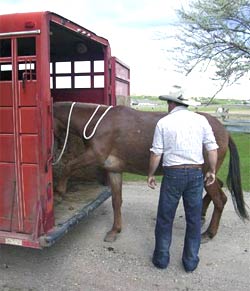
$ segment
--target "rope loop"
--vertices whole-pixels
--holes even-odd
[[[61,152],[58,158],[55,162],[52,162],[52,165],[54,165],[58,164],[62,157],[65,150],[69,134],[69,130],[70,124],[71,116],[73,109],[73,108],[76,103],[77,102],[73,102],[71,105],[71,107],[69,112],[67,124],[67,128],[64,144]]]
[[[87,128],[94,117],[99,109],[101,105],[98,105],[92,115],[89,120],[86,124],[83,130],[83,135],[84,139],[88,140],[92,138],[94,135],[99,124],[104,117],[113,106],[109,106],[103,113],[97,122],[92,132],[88,137],[86,134],[86,132]]]
[[[87,140],[91,139],[95,133],[97,128],[101,121],[108,112],[112,107],[113,106],[109,106],[103,113],[97,122],[92,132],[88,137],[86,134],[86,132],[87,128],[92,120],[96,114],[101,105],[98,105],[90,118],[86,124],[83,130],[83,137]],[[77,102],[73,102],[70,109],[68,117],[66,134],[64,144],[61,152],[59,156],[55,162],[51,162],[53,166],[57,164],[58,164],[62,157],[65,150],[68,139],[69,134],[70,122],[73,109],[76,103]]]

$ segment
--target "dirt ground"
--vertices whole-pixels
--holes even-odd
[[[149,189],[144,182],[123,184],[123,231],[114,243],[106,243],[102,240],[112,224],[112,209],[110,198],[85,220],[78,225],[52,247],[41,250],[30,249],[6,245],[2,245],[0,249],[0,291],[32,291],[36,290],[89,291],[99,290],[108,291],[127,290],[125,291],[189,290],[218,291],[222,290],[237,291],[250,290],[250,223],[243,223],[236,214],[233,208],[230,195],[223,213],[218,234],[213,240],[201,246],[199,267],[195,272],[187,274],[183,269],[181,262],[185,224],[182,202],[178,209],[174,225],[170,264],[167,270],[158,270],[151,264],[151,258],[154,245],[154,230],[158,197],[159,187],[155,190]],[[245,200],[250,206],[250,193],[245,193]]]

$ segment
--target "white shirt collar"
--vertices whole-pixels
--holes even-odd
[[[188,110],[186,106],[178,106],[176,107],[172,110],[168,113],[171,114],[178,111],[183,110]]]

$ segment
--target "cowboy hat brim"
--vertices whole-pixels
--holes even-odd
[[[190,101],[190,100],[185,99],[182,97],[182,93],[181,95],[178,96],[180,97],[176,97],[168,95],[163,95],[159,96],[159,99],[165,101],[171,101],[177,103],[182,104],[187,106],[192,105]]]

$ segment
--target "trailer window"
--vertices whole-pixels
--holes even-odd
[[[51,89],[69,89],[100,88],[104,88],[104,61],[94,60],[96,61],[82,61],[60,62],[52,62],[50,65],[50,85]]]
[[[53,64],[51,62],[50,67],[50,73],[54,75],[55,77],[55,86],[53,86],[53,77],[51,80],[51,88],[55,87],[59,89],[63,89],[63,88],[67,89],[72,87],[71,74],[71,62],[57,62]]]
[[[103,88],[104,86],[104,76],[95,76],[94,79],[94,87],[97,88]]]
[[[9,39],[3,39],[1,40],[0,41],[0,57],[10,57],[11,55],[11,40]]]
[[[17,41],[18,52],[18,56],[27,56],[36,55],[35,38],[33,37],[28,37],[26,38],[18,38]]]
[[[12,64],[10,63],[3,63],[5,64],[0,64],[0,81],[11,81],[12,79]]]
[[[76,76],[75,79],[75,88],[91,88],[91,80],[90,76]]]
[[[74,62],[74,72],[77,73],[89,73],[91,72],[91,68],[90,64],[92,64],[88,61],[78,61]]]
[[[56,74],[65,73],[71,73],[71,63],[69,62],[57,62],[56,65]]]
[[[61,89],[68,89],[72,87],[71,84],[71,77],[67,77],[59,76],[60,77],[56,77],[56,88]]]
[[[94,87],[97,88],[103,88],[104,86],[104,61],[100,60],[97,61],[94,61],[94,72],[99,75],[95,75],[94,78]]]
[[[91,62],[89,61],[78,61],[74,62],[74,80],[75,88],[91,88],[91,79],[90,75],[91,69]]]
[[[22,81],[29,80],[36,80],[36,62],[27,60],[28,61],[23,62],[19,62],[18,65],[18,80],[24,80]]]
[[[94,61],[94,71],[97,72],[104,72],[104,61],[100,60],[98,61]]]

